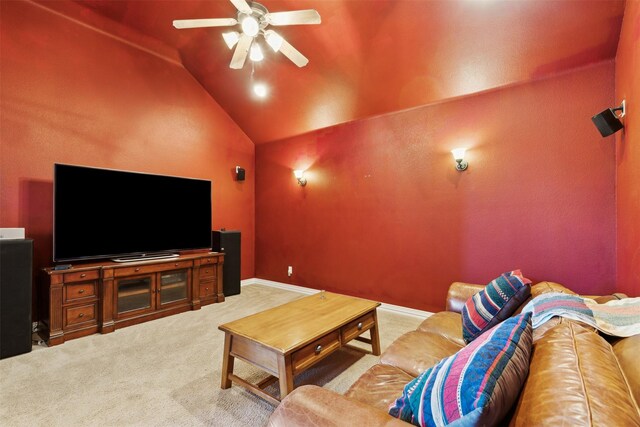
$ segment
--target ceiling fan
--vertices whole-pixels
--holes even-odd
[[[280,51],[295,64],[300,68],[308,64],[309,60],[276,32],[266,27],[271,26],[321,24],[321,18],[318,12],[313,9],[270,13],[264,6],[256,2],[249,3],[245,0],[229,0],[238,10],[237,18],[190,19],[178,20],[173,20],[173,26],[178,29],[212,27],[227,27],[240,25],[240,31],[227,32],[222,35],[225,42],[231,50],[235,45],[235,50],[229,68],[236,69],[242,69],[248,55],[254,62],[264,58],[257,37],[262,36],[268,45],[275,51]]]

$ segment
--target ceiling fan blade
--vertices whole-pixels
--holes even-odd
[[[228,26],[232,26],[237,24],[237,20],[233,18],[218,18],[214,19],[197,19],[173,20],[173,26],[178,29],[191,28],[213,27]]]
[[[250,47],[254,37],[249,36],[245,34],[242,34],[238,42],[233,56],[230,64],[230,68],[235,69],[242,69],[246,59]]]
[[[247,14],[251,14],[252,10],[248,3],[244,0],[230,0],[233,5],[241,12]]]
[[[281,52],[295,64],[299,67],[303,67],[307,65],[309,61],[306,57],[285,40],[283,38],[282,43],[279,49],[280,53]]]
[[[292,25],[315,24],[321,24],[321,18],[318,12],[312,9],[307,10],[289,11],[282,12],[268,13],[265,16],[268,23],[275,26]]]

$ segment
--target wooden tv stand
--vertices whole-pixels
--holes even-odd
[[[39,327],[40,333],[49,346],[61,344],[66,341],[99,332],[103,334],[113,332],[115,329],[191,310],[198,310],[203,305],[224,301],[222,282],[224,253],[206,252],[183,255],[169,259],[140,261],[123,263],[107,261],[100,263],[80,264],[66,270],[55,270],[48,268],[44,270],[48,277],[42,293],[44,314],[42,313]]]

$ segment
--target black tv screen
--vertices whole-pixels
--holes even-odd
[[[126,255],[136,255],[161,252],[211,248],[211,181],[206,180],[58,164],[54,164],[54,202],[53,257],[55,262],[87,259],[108,258]]]

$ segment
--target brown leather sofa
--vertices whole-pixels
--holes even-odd
[[[516,403],[502,424],[517,426],[592,426],[640,426],[640,335],[621,339],[602,336],[589,326],[569,320],[555,318],[535,330],[529,374]],[[401,395],[405,384],[442,359],[455,353],[464,346],[460,312],[466,300],[484,287],[456,282],[451,285],[447,298],[447,311],[436,313],[428,318],[415,330],[402,335],[383,352],[379,362],[363,374],[344,395],[316,386],[304,386],[295,390],[285,398],[270,417],[269,426],[397,426],[409,424],[387,415],[387,408]],[[532,297],[551,291],[574,293],[561,285],[543,281],[531,287]],[[604,297],[591,297],[601,303],[613,298],[622,298],[622,293]]]

